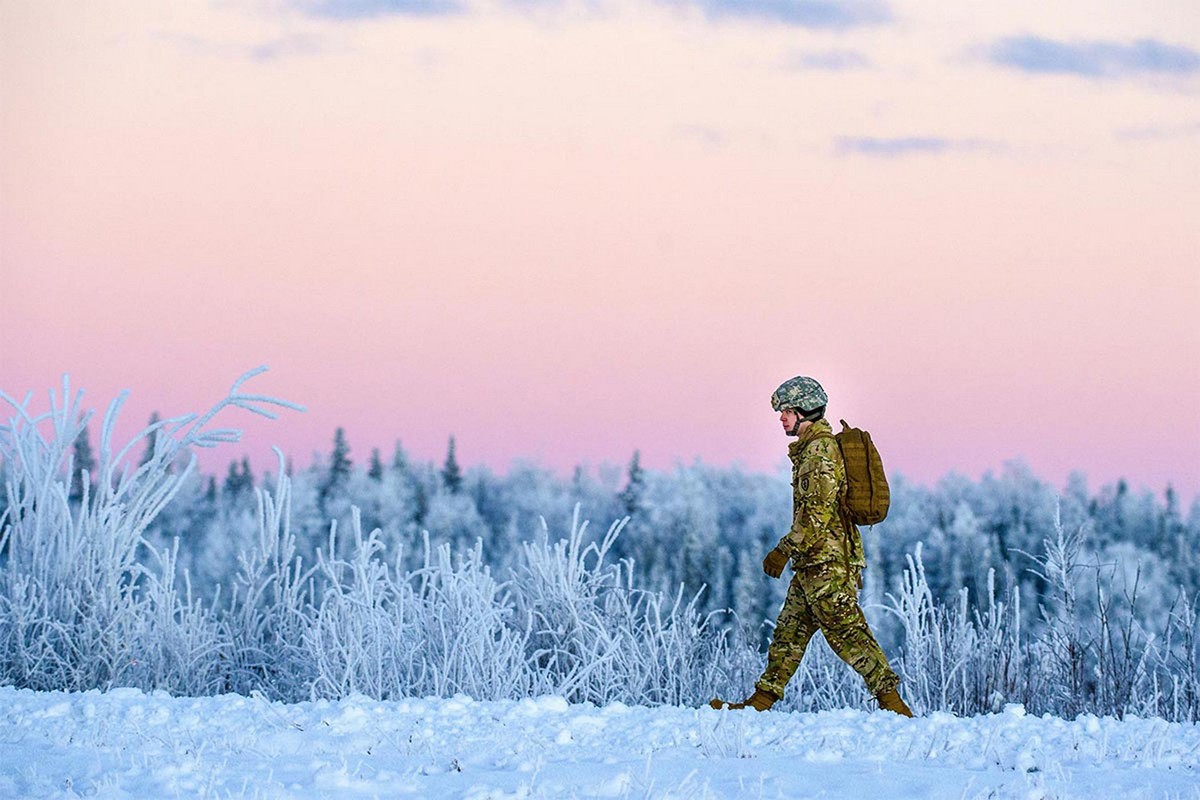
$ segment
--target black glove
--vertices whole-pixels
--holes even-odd
[[[788,556],[784,552],[781,547],[777,546],[767,554],[763,561],[763,569],[766,574],[773,578],[779,578],[782,574],[784,568],[787,564],[789,560]]]

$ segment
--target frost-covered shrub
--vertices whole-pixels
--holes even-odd
[[[714,689],[712,664],[728,661],[726,635],[709,627],[692,602],[635,588],[628,580],[627,565],[606,563],[605,557],[622,526],[614,523],[602,543],[583,544],[587,523],[580,523],[577,509],[568,538],[551,543],[544,523],[538,540],[526,544],[507,580],[499,581],[484,561],[482,542],[455,558],[448,544],[432,547],[426,537],[424,566],[406,573],[382,560],[377,531],[365,536],[354,519],[355,554],[349,561],[322,555],[316,581],[323,587],[313,605],[312,625],[304,640],[316,669],[312,695],[333,698],[357,691],[378,697],[467,694],[484,700],[556,693],[574,701],[657,703],[700,702]]]
[[[1200,630],[1198,604],[1183,591],[1152,626],[1139,616],[1136,569],[1131,584],[1122,573],[1084,560],[1083,527],[1070,532],[1056,516],[1054,534],[1033,557],[1037,573],[1050,589],[1038,606],[1043,624],[1032,632],[1023,623],[1021,587],[1010,581],[1001,600],[992,574],[984,598],[972,603],[964,586],[955,605],[938,603],[931,592],[919,545],[911,558],[901,590],[888,596],[885,609],[904,629],[897,666],[913,709],[973,714],[999,710],[1007,702],[1020,702],[1031,711],[1073,717],[1081,714],[1161,716],[1194,721],[1200,717],[1197,634]]]
[[[226,407],[238,407],[270,417],[270,406],[296,406],[271,398],[245,394],[239,389],[260,368],[237,379],[227,396],[205,414],[156,421],[116,451],[111,437],[125,394],[110,405],[101,428],[97,471],[77,471],[71,450],[93,415],[80,407],[83,392],[73,393],[65,377],[60,394],[51,393],[51,411],[34,416],[29,395],[20,403],[0,392],[14,414],[0,430],[0,454],[5,464],[6,512],[0,523],[0,679],[18,685],[46,689],[80,689],[118,685],[200,692],[216,690],[215,674],[204,662],[221,647],[212,615],[196,603],[184,576],[184,591],[179,592],[175,574],[177,551],[147,551],[144,533],[189,478],[196,465],[190,449],[238,440],[238,431],[208,427],[215,416]],[[130,455],[145,449],[140,465]]]
[[[226,649],[223,657],[224,691],[248,693],[252,690],[262,690],[277,698],[292,700],[305,699],[314,676],[313,666],[304,646],[304,637],[311,624],[312,606],[311,568],[306,572],[302,557],[297,554],[296,538],[290,526],[290,481],[281,476],[274,496],[261,489],[256,489],[258,530],[253,546],[240,552],[238,572],[232,577],[229,604],[221,607],[221,619]]]
[[[709,619],[698,610],[696,596],[685,602],[682,587],[672,596],[635,587],[630,561],[607,564],[605,559],[624,526],[624,520],[613,524],[601,542],[583,545],[586,522],[580,524],[577,507],[568,539],[551,544],[545,524],[537,541],[524,545],[522,563],[515,573],[514,584],[521,618],[531,632],[533,664],[540,670],[561,674],[557,689],[577,699],[601,703],[635,697],[650,703],[678,703],[701,698],[712,684],[708,669],[726,649],[726,636],[709,625]]]

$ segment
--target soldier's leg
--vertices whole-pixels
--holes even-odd
[[[768,692],[778,698],[782,698],[787,684],[799,666],[809,641],[818,628],[818,623],[810,608],[797,575],[793,576],[782,608],[778,616],[769,649],[767,665],[762,675],[755,685],[757,689]]]
[[[857,599],[857,570],[852,568],[848,574],[844,564],[833,562],[812,567],[797,574],[801,582],[812,613],[831,648],[863,678],[869,691],[875,696],[896,689],[899,680],[870,629]]]

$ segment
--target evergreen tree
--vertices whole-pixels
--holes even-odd
[[[240,462],[231,460],[223,487],[223,493],[230,498],[236,498],[253,490],[254,482],[247,456],[243,456]]]
[[[390,470],[394,478],[389,484],[393,489],[393,493],[402,495],[407,498],[406,506],[407,518],[418,525],[423,521],[427,508],[427,498],[421,481],[399,439],[396,439],[390,466]]]
[[[1197,558],[1195,545],[1190,539],[1187,526],[1183,520],[1177,494],[1169,482],[1165,491],[1165,506],[1160,513],[1160,551],[1168,561],[1177,582],[1183,585],[1190,586],[1200,584],[1200,562]]]
[[[369,463],[368,477],[377,482],[381,482],[384,472],[384,468],[381,459],[380,450],[373,447]]]
[[[83,429],[77,437],[73,446],[73,470],[69,494],[69,499],[73,502],[79,502],[83,495],[83,471],[87,471],[89,475],[89,481],[94,487],[94,475],[97,465],[90,443],[87,425]]]
[[[441,473],[442,480],[445,487],[453,494],[458,493],[461,488],[463,480],[461,470],[457,462],[455,454],[455,439],[452,435],[449,440],[447,456],[443,467]]]
[[[335,432],[333,451],[331,455],[329,469],[326,479],[320,490],[320,499],[322,506],[335,494],[343,490],[348,484],[353,464],[348,457],[350,450],[343,427],[338,427]]]
[[[423,524],[428,513],[429,507],[428,493],[423,481],[416,481],[414,488],[413,521],[418,526]]]
[[[400,440],[396,440],[391,465],[391,469],[401,474],[408,473],[410,468],[408,458]]]
[[[642,508],[642,499],[644,491],[644,472],[640,465],[640,450],[635,450],[628,469],[628,475],[626,487],[619,496],[626,515],[632,517]]]

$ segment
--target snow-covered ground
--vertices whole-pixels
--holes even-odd
[[[1034,718],[1015,706],[998,715],[963,719],[940,713],[910,721],[884,712],[760,713],[664,707],[573,706],[556,697],[520,701],[480,702],[465,698],[376,702],[363,697],[285,706],[254,697],[179,698],[130,690],[65,694],[0,688],[0,797],[397,797],[487,799],[539,797],[817,798],[1200,798],[1200,727],[1154,719]]]

